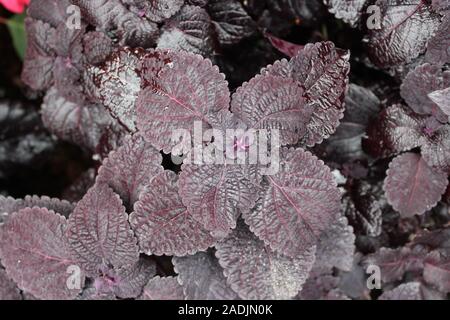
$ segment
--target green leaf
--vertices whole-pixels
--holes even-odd
[[[15,15],[7,21],[6,24],[9,30],[13,43],[15,49],[18,55],[22,60],[24,59],[27,42],[26,39],[25,24],[24,26],[25,13],[21,14]]]

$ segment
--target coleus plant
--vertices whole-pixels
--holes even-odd
[[[87,67],[82,77],[93,103],[104,106],[127,134],[120,145],[105,158],[94,184],[78,203],[72,205],[55,199],[17,200],[2,197],[2,212],[6,213],[1,231],[1,247],[0,258],[8,276],[24,291],[40,299],[99,298],[160,298],[165,297],[195,299],[288,299],[296,296],[314,268],[318,272],[331,271],[334,266],[348,271],[352,268],[354,241],[352,229],[340,211],[340,192],[330,170],[317,157],[301,148],[319,144],[335,131],[343,115],[345,95],[348,87],[349,53],[336,48],[330,41],[308,45],[289,61],[281,60],[263,69],[261,73],[238,89],[231,97],[225,78],[209,60],[192,53],[150,49],[117,48],[101,65]],[[220,132],[239,126],[246,129],[266,130],[273,135],[279,131],[281,146],[279,153],[279,171],[271,175],[262,175],[265,166],[256,164],[198,164],[185,161],[179,175],[163,169],[160,151],[170,152],[174,145],[170,133],[178,129],[193,131],[197,120],[202,128],[214,128]],[[155,257],[162,255],[174,256],[173,263],[179,279],[155,277]],[[72,267],[78,270],[78,287],[67,286],[68,270]],[[49,93],[44,104],[64,110],[67,106],[49,101]],[[231,156],[225,148],[219,150],[226,158]],[[215,143],[207,139],[199,143],[208,146]],[[332,226],[336,219],[342,222],[337,229]],[[31,266],[42,265],[38,270]]]
[[[29,45],[22,76],[25,83],[44,96],[41,112],[44,125],[60,139],[76,143],[89,151],[100,167],[90,169],[62,195],[66,200],[33,196],[17,199],[0,196],[0,299],[370,299],[378,296],[366,286],[366,268],[374,264],[381,268],[383,293],[379,299],[443,299],[448,291],[448,230],[445,226],[445,203],[448,199],[448,49],[448,1],[323,1],[334,15],[366,33],[366,49],[373,64],[396,75],[403,86],[385,91],[385,84],[367,85],[356,74],[349,85],[350,54],[329,41],[300,45],[278,38],[288,28],[317,26],[323,11],[322,1],[215,1],[211,0],[135,1],[31,1],[27,21]],[[229,85],[224,78],[220,53],[260,30],[277,49],[289,56],[262,69],[256,76],[241,85]],[[273,144],[266,152],[280,156],[269,164],[238,161],[260,142],[245,135],[252,131],[279,138],[279,146]],[[375,3],[382,11],[381,29],[365,29],[366,9]],[[215,136],[228,136],[228,130],[236,128],[245,132],[224,145]],[[215,133],[189,141],[198,131]],[[205,163],[197,163],[195,158],[202,150]],[[352,62],[358,67],[366,62],[358,56]],[[170,156],[182,166],[166,165]],[[173,133],[178,130],[184,133],[174,140]],[[18,118],[14,112],[1,118]],[[272,164],[279,169],[268,175]],[[387,39],[397,45],[386,47]],[[443,223],[429,222],[439,217]],[[211,157],[224,162],[209,162]]]
[[[448,49],[450,42],[448,31],[450,2],[446,0],[361,0],[354,1],[338,0],[323,0],[332,14],[353,26],[359,26],[361,30],[366,30],[365,42],[370,60],[377,67],[394,71],[400,74],[405,74],[404,69],[409,70],[422,61],[438,64],[449,63],[449,54]]]
[[[46,92],[42,108],[44,124],[61,139],[75,143],[102,157],[119,145],[124,133],[123,128],[106,111],[103,105],[94,102],[89,99],[88,87],[83,76],[87,69],[104,62],[116,48],[122,45],[147,48],[154,46],[175,50],[184,50],[211,56],[219,49],[219,44],[229,46],[253,34],[255,30],[255,24],[245,11],[239,2],[221,0],[192,2],[180,0],[166,1],[121,1],[117,0],[99,1],[46,1],[31,1],[26,22],[28,45],[22,75],[23,81],[32,89]]]

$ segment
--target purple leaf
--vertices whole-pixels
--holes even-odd
[[[96,277],[104,267],[111,266],[118,268],[136,263],[138,259],[138,248],[132,231],[127,220],[127,215],[120,199],[107,185],[101,184],[95,184],[77,205],[69,219],[66,234],[75,257],[79,263],[89,276]]]
[[[176,277],[162,277],[156,276],[150,280],[144,288],[142,295],[140,299],[143,300],[184,300],[183,288],[178,282]]]
[[[411,217],[417,214],[422,214],[434,207],[440,199],[446,189],[448,182],[446,173],[430,168],[420,155],[412,153],[406,153],[397,157],[390,163],[385,182],[384,187],[389,204],[404,217]]]
[[[308,146],[312,146],[321,142],[335,132],[340,120],[343,116],[345,95],[348,88],[348,77],[350,69],[349,59],[350,55],[348,51],[337,49],[332,42],[321,42],[319,43],[306,45],[304,49],[290,61],[291,72],[293,79],[303,86],[305,90],[305,96],[308,102],[312,105],[313,111],[312,117],[308,125],[307,135],[302,140],[302,144]]]
[[[378,0],[376,3],[381,9],[382,20],[380,29],[373,28],[365,39],[367,43],[370,58],[374,64],[381,68],[388,68],[409,63],[425,51],[427,43],[437,30],[440,23],[440,18],[438,14],[434,13],[427,1],[419,0],[400,1],[398,0]]]
[[[130,224],[138,239],[140,251],[148,255],[168,255],[183,256],[189,254],[194,254],[199,251],[204,251],[215,243],[215,239],[195,220],[192,215],[183,204],[178,194],[178,178],[176,174],[167,170],[155,177],[148,185],[145,190],[141,195],[138,202],[134,206],[134,211],[130,216]]]
[[[237,300],[238,298],[236,294],[227,284],[222,270],[216,258],[209,253],[198,253],[192,256],[180,257],[175,257],[172,259],[175,271],[178,273],[178,281],[183,288],[184,295],[187,300]]]
[[[131,6],[131,10],[140,16],[145,17],[154,22],[160,23],[176,14],[184,4],[184,0],[150,0],[152,1],[144,0],[121,0],[126,5]]]
[[[0,301],[9,300],[22,300],[22,295],[21,297],[20,291],[16,284],[9,278],[4,269],[0,268]]]
[[[207,3],[208,5],[209,0],[185,0],[186,3],[189,4],[197,6],[204,7]]]
[[[244,122],[250,128],[256,129],[279,130],[280,137],[282,145],[295,144],[305,135],[307,126],[311,113],[311,108],[303,97],[304,93],[303,89],[292,80],[288,78],[275,77],[270,75],[257,76],[248,82],[243,84],[232,97],[231,108],[232,112]]]
[[[151,277],[155,276],[156,268],[154,261],[142,257],[140,260],[133,265],[128,265],[120,267],[116,269],[110,269],[102,270],[102,274],[94,280],[94,286],[98,295],[111,293],[120,298],[135,298],[141,295],[144,287]]]
[[[94,287],[89,287],[84,289],[81,295],[77,297],[77,300],[86,300],[90,301],[105,300],[117,300],[115,295],[114,294],[110,292],[102,293],[97,292],[96,288]]]
[[[137,67],[141,58],[143,57],[144,53],[141,49],[132,49],[125,47],[117,50],[99,67],[91,67],[87,69],[87,75],[91,80],[95,87],[92,94],[110,111],[112,115],[130,131],[135,133],[136,129],[136,108],[135,104],[139,93],[141,89],[141,80],[138,73]]]
[[[370,290],[367,285],[367,275],[366,270],[368,269],[360,264],[362,258],[362,254],[358,252],[355,252],[352,270],[348,272],[343,272],[341,271],[338,273],[339,283],[338,289],[347,296],[356,299],[369,299],[370,294]]]
[[[247,212],[255,205],[258,195],[260,176],[254,172],[255,166],[231,164],[232,165],[213,165],[205,164],[201,165],[187,164],[182,165],[182,172],[180,176],[179,191],[184,203],[192,214],[193,218],[199,222],[205,229],[210,231],[212,235],[218,238],[222,238],[230,232],[231,228],[235,228],[237,219],[241,212]]]
[[[448,116],[450,116],[450,87],[447,88],[442,90],[438,90],[430,93],[428,95],[429,99],[439,106],[440,109]]]
[[[49,24],[27,17],[25,20],[25,27],[27,31],[27,48],[21,77],[25,84],[35,90],[45,90],[49,88],[53,79],[53,65],[55,57],[53,52],[49,45],[52,39],[56,37],[56,29],[52,28]]]
[[[139,95],[137,103],[137,126],[147,141],[151,143],[159,150],[163,150],[167,153],[171,153],[171,147],[175,142],[170,141],[174,130],[186,129],[191,132],[194,126],[194,122],[198,121],[208,127],[206,116],[224,109],[228,109],[230,100],[229,95],[228,85],[223,74],[220,73],[218,67],[212,65],[211,61],[190,53],[180,53],[173,56],[173,61],[161,70],[156,83],[145,88]]]
[[[430,253],[425,260],[424,267],[424,271],[423,276],[425,281],[429,284],[434,286],[444,293],[450,292],[450,257],[443,255],[436,251]]]
[[[19,288],[31,294],[40,299],[72,299],[78,295],[84,283],[84,274],[80,273],[80,289],[69,289],[68,281],[71,274],[68,270],[73,266],[77,267],[77,263],[72,257],[70,247],[64,235],[66,224],[66,218],[46,209],[36,207],[23,209],[12,215],[2,227],[0,235],[0,258],[9,276],[18,284]]]
[[[71,203],[65,200],[60,200],[56,198],[52,198],[45,196],[27,196],[23,199],[16,199],[9,197],[5,197],[0,195],[0,216],[3,216],[6,221],[6,217],[22,209],[35,207],[44,208],[51,210],[67,218],[74,209],[74,204]],[[1,223],[1,217],[0,220]]]
[[[417,113],[423,115],[431,115],[435,117],[440,121],[444,123],[448,122],[448,116],[443,113],[439,107],[428,96],[429,93],[446,88],[450,86],[450,72],[442,72],[441,67],[428,64],[423,64],[408,74],[401,87],[401,95],[412,109]]]
[[[138,199],[140,194],[144,189],[152,180],[152,179],[163,171],[161,154],[150,145],[138,134],[133,136],[127,136],[122,146],[110,153],[101,166],[97,178],[97,182],[108,184],[116,193],[120,195],[123,201],[131,208]]]
[[[448,11],[450,10],[450,1],[448,0],[432,0],[432,3],[433,9],[444,14]]]
[[[424,127],[424,119],[413,112],[409,109],[401,105],[393,105],[383,110],[379,116],[378,120],[372,123],[368,129],[368,138],[362,142],[365,150],[373,156],[378,157],[387,157],[401,152],[410,150],[420,146],[422,137],[422,131]]]
[[[226,238],[217,245],[217,249],[216,256],[218,257],[220,265],[224,268],[224,273],[230,286],[242,299],[251,300],[255,299],[260,300],[289,299],[295,296],[301,290],[302,286],[308,277],[315,260],[315,246],[311,247],[300,253],[294,258],[286,257],[272,251],[260,240],[253,235],[243,223],[240,223],[236,229]]]
[[[44,125],[48,128],[61,139],[67,141],[75,143],[92,151],[97,151],[105,138],[114,146],[119,142],[124,133],[117,123],[102,105],[95,104],[89,105],[82,105],[70,102],[61,96],[55,88],[51,88],[45,97],[42,106],[42,118]]]
[[[419,282],[407,282],[409,283],[404,283],[393,289],[387,291],[382,294],[379,298],[379,300],[444,300],[444,297],[440,297],[439,294],[434,293]]]
[[[377,115],[380,110],[380,100],[369,90],[363,87],[358,86],[354,84],[350,84],[348,93],[345,100],[346,109],[342,120],[335,133],[328,140],[324,141],[322,145],[318,146],[318,150],[323,150],[324,156],[331,159],[335,162],[343,162],[353,160],[366,158],[365,154],[362,148],[362,139],[366,134],[366,129],[369,124]]]
[[[445,125],[431,135],[424,135],[422,142],[422,158],[426,161],[428,165],[438,170],[449,172],[450,168],[450,125]]]
[[[324,4],[328,6],[328,9],[330,13],[334,14],[336,18],[341,19],[345,22],[353,26],[357,24],[360,19],[362,14],[363,14],[363,10],[365,6],[368,1],[366,0],[324,0]]]
[[[362,180],[361,182],[357,183],[343,199],[343,204],[345,216],[349,219],[350,225],[354,228],[355,234],[362,235],[366,235],[372,237],[378,237],[382,232],[382,220],[384,197],[384,192],[379,184],[373,185]]]
[[[103,32],[92,31],[87,33],[83,36],[83,43],[84,53],[86,57],[87,62],[94,65],[98,64],[106,60],[109,55],[113,52],[114,45],[112,40]]]
[[[427,51],[425,57],[426,61],[432,63],[440,65],[447,63],[450,63],[450,36],[448,31],[450,28],[450,13],[443,17],[443,21],[434,35],[428,42]],[[450,11],[450,1],[447,5]]]
[[[304,284],[302,289],[295,299],[302,300],[320,300],[325,298],[329,293],[331,291],[337,288],[339,283],[339,278],[335,277],[330,274],[313,274],[314,268],[310,273],[309,277]]]
[[[265,31],[264,35],[270,42],[274,48],[275,48],[282,53],[291,58],[297,55],[302,50],[303,50],[304,46],[302,45],[295,44],[279,38]]]
[[[27,14],[31,17],[38,20],[48,23],[54,27],[56,27],[61,23],[66,21],[67,15],[67,8],[70,4],[70,0],[41,0],[39,1],[31,1],[27,10]]]
[[[426,251],[419,247],[414,248],[413,250],[408,247],[404,247],[396,249],[382,248],[376,253],[365,258],[364,261],[364,266],[373,265],[379,266],[381,270],[381,280],[386,283],[397,281],[402,279],[406,272],[421,272],[423,268],[426,255]]]
[[[120,43],[136,47],[148,47],[153,46],[158,35],[158,28],[156,24],[129,11],[120,0],[72,0],[72,3],[80,7],[82,16],[91,24],[102,30],[113,32],[120,37]]]
[[[295,257],[317,243],[324,231],[328,229],[338,216],[340,209],[340,201],[341,195],[330,169],[321,161],[310,153],[300,149],[295,150],[283,148],[281,152],[281,159],[279,172],[272,176],[266,176],[267,185],[258,204],[254,210],[244,215],[245,220],[255,234],[274,250],[291,257]]]
[[[207,10],[210,15],[218,37],[220,44],[227,45],[235,44],[243,39],[252,35],[256,29],[256,25],[252,19],[244,9],[241,3],[236,0],[210,0],[207,7]]]
[[[205,9],[195,6],[186,5],[181,9],[179,13],[166,22],[164,29],[158,41],[158,49],[169,49],[175,51],[185,51],[200,54],[206,57],[212,55],[214,44],[214,31],[211,19]]]
[[[355,246],[355,237],[352,227],[348,225],[348,220],[343,216],[338,218],[336,222],[327,230],[322,235],[317,245],[316,260],[315,262],[316,268],[323,269],[331,269],[334,267],[344,271],[349,271],[352,269],[353,265]]]

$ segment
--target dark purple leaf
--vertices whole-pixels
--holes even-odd
[[[357,24],[361,17],[363,10],[365,6],[368,1],[366,0],[324,0],[325,5],[327,5],[330,13],[335,14],[336,18],[341,19],[347,23],[353,26]]]
[[[159,150],[163,150],[167,153],[171,153],[171,147],[176,142],[170,141],[175,130],[185,129],[190,132],[193,130],[195,120],[208,127],[206,116],[224,109],[228,109],[230,100],[228,86],[224,76],[219,71],[218,67],[212,65],[211,61],[190,53],[179,53],[173,57],[173,61],[161,70],[157,82],[145,88],[139,95],[137,103],[137,126],[147,141],[151,143]]]
[[[16,284],[9,278],[4,269],[0,268],[0,301],[9,300],[22,300],[22,295],[21,297],[20,291]]]
[[[179,13],[166,22],[164,29],[158,41],[158,49],[168,49],[176,51],[185,51],[200,54],[204,56],[211,56],[214,49],[214,31],[211,19],[205,9],[195,6],[186,5],[181,9]]]
[[[142,293],[141,300],[184,300],[183,288],[178,282],[176,277],[162,277],[156,276],[150,280],[144,288]]]
[[[97,178],[97,182],[108,184],[116,193],[120,195],[123,201],[131,208],[138,199],[141,193],[147,185],[149,185],[153,178],[163,171],[161,154],[157,151],[139,135],[127,136],[122,146],[110,153],[101,166]]]
[[[427,50],[425,58],[427,62],[438,64],[450,63],[450,36],[448,31],[450,28],[450,14],[447,14],[443,19],[443,21],[434,35],[428,42]],[[450,11],[450,1],[447,5]]]
[[[414,240],[414,244],[426,245],[432,249],[438,249],[442,248],[443,250],[450,248],[450,228],[445,229],[441,229],[430,231],[423,231],[416,236]]]
[[[354,256],[353,266],[351,271],[345,272],[340,271],[338,274],[339,282],[339,290],[347,296],[356,299],[363,299],[365,300],[370,299],[370,290],[367,285],[367,277],[366,268],[361,265],[362,254],[358,252]]]
[[[216,258],[209,253],[198,253],[192,256],[180,257],[175,257],[172,259],[175,271],[178,273],[178,281],[183,288],[184,295],[187,300],[235,300],[239,298],[234,291],[227,285],[226,280],[223,274],[223,270],[220,266]]]
[[[413,249],[406,247],[396,249],[382,248],[376,253],[365,258],[364,261],[364,266],[375,265],[381,268],[381,280],[386,283],[397,281],[402,279],[406,272],[421,272],[424,266],[424,260],[427,253],[423,248],[417,247]]]
[[[323,233],[317,245],[317,248],[315,264],[315,268],[331,270],[334,267],[344,271],[349,271],[352,269],[353,265],[355,246],[355,236],[352,227],[348,225],[347,218],[342,216],[337,219],[328,230]]]
[[[87,300],[91,301],[104,300],[116,300],[116,296],[113,293],[109,292],[103,293],[99,293],[95,287],[89,287],[84,289],[81,295],[77,297],[77,300]]]
[[[207,10],[212,19],[220,44],[227,45],[236,44],[244,38],[251,36],[256,29],[256,25],[252,19],[244,9],[241,3],[236,0],[209,0]]]
[[[140,251],[146,254],[183,256],[189,254],[194,254],[199,251],[204,251],[215,243],[215,239],[195,220],[192,215],[183,204],[178,194],[178,178],[176,174],[167,170],[155,177],[147,186],[134,206],[134,211],[130,216],[130,224],[135,233],[139,243]]]
[[[84,53],[86,57],[87,62],[94,65],[98,64],[106,60],[107,57],[112,53],[114,46],[112,40],[103,32],[92,31],[87,33],[83,36],[83,43]]]
[[[441,198],[446,189],[448,182],[446,173],[430,168],[420,155],[412,153],[406,153],[397,157],[391,162],[387,171],[387,177],[384,184],[384,189],[389,203],[404,217],[411,217],[417,214],[422,214],[434,207]]]
[[[265,31],[264,35],[276,49],[290,58],[291,58],[297,55],[302,50],[303,50],[304,46],[302,45],[295,44],[279,38]]]
[[[141,17],[145,17],[154,22],[160,23],[176,14],[184,4],[184,0],[125,0],[121,0],[125,4],[131,6],[131,10]]]
[[[424,118],[417,115],[409,109],[401,105],[393,105],[382,111],[377,120],[371,123],[368,129],[368,138],[362,142],[365,150],[373,156],[378,157],[387,157],[405,151],[413,149],[421,145],[422,133],[425,127],[424,122]]]
[[[262,68],[261,73],[262,76],[268,75],[277,76],[287,78],[292,78],[292,70],[290,62],[286,59],[281,59],[283,60],[278,60],[273,63],[273,65],[269,65],[264,68]]]
[[[209,0],[185,0],[186,3],[189,4],[198,6],[203,7],[207,4],[208,4]]]
[[[444,123],[448,122],[448,116],[443,113],[439,107],[428,96],[428,94],[438,90],[441,90],[450,86],[450,71],[442,72],[441,67],[428,64],[423,64],[408,74],[401,87],[401,95],[412,109],[417,113],[423,115],[431,115],[435,117],[440,121]]]
[[[25,84],[35,90],[45,90],[49,88],[53,79],[53,65],[55,57],[53,52],[49,45],[52,39],[56,37],[56,30],[48,24],[31,18],[25,18],[25,27],[27,31],[27,48],[21,77]]]
[[[232,97],[231,108],[232,112],[244,122],[250,128],[257,129],[278,130],[282,145],[289,145],[296,144],[306,134],[307,126],[311,116],[311,107],[303,96],[305,94],[302,87],[298,86],[296,82],[288,78],[276,77],[269,75],[257,76],[248,82],[243,84]]]
[[[308,124],[307,134],[301,141],[302,145],[312,146],[321,142],[335,132],[340,120],[343,116],[344,108],[344,100],[348,85],[348,76],[350,69],[349,59],[350,55],[348,51],[337,49],[332,42],[321,42],[319,43],[306,45],[304,49],[290,61],[289,66],[290,72],[279,66],[276,68],[272,67],[269,72],[272,74],[285,74],[287,73],[303,87],[305,91],[304,95],[309,103],[312,105],[313,111],[312,117]]]
[[[400,285],[394,289],[384,292],[379,298],[379,300],[444,300],[444,297],[438,294],[427,288],[419,282],[409,282]]]
[[[113,116],[131,132],[136,132],[136,101],[141,89],[141,80],[139,76],[137,68],[139,61],[144,56],[144,51],[140,49],[132,49],[127,47],[123,47],[114,52],[100,67],[91,67],[87,69],[87,75],[91,80],[94,86],[92,93],[102,104],[106,106]]]
[[[189,164],[184,164],[182,168],[182,172],[180,176],[179,191],[184,203],[192,214],[193,218],[199,222],[204,228],[210,231],[213,236],[221,238],[227,235],[236,226],[236,222],[239,214],[247,212],[254,206],[258,196],[260,177],[257,172],[254,172],[256,166],[231,164],[232,165],[216,165],[205,164],[201,165]]]
[[[27,10],[27,15],[35,19],[48,23],[54,27],[56,27],[61,23],[66,21],[67,13],[67,8],[70,4],[70,0],[41,0],[37,1],[31,1]]]
[[[425,281],[429,284],[434,286],[444,293],[450,292],[450,257],[443,255],[436,251],[430,253],[425,260],[424,267],[424,271],[423,276]]]
[[[23,199],[16,199],[9,197],[5,197],[0,195],[0,213],[6,220],[6,217],[22,209],[35,207],[44,208],[51,210],[68,218],[70,214],[74,208],[74,204],[71,203],[65,200],[60,200],[56,198],[52,198],[45,196],[27,196]]]
[[[82,16],[91,24],[104,31],[110,31],[119,37],[121,44],[137,47],[149,47],[155,44],[155,41],[158,35],[158,29],[156,24],[144,18],[139,16],[128,10],[120,0],[72,0],[72,3],[80,7]]]
[[[376,237],[380,235],[382,231],[382,210],[383,206],[379,193],[383,192],[381,187],[372,185],[366,182],[362,181],[356,184],[348,195],[344,196],[343,200],[344,214],[348,218],[350,225],[355,229],[355,234],[362,235],[366,235],[372,237]]]
[[[440,19],[439,15],[433,12],[428,1],[418,0],[410,0],[406,1],[394,0],[379,0],[375,3],[381,8],[382,21],[380,30],[375,28],[371,29],[366,38],[370,58],[379,68],[388,68],[409,63],[425,51],[427,43],[436,32],[440,23]]]
[[[64,235],[66,224],[66,218],[46,209],[36,207],[23,209],[12,215],[2,227],[0,235],[0,258],[9,276],[16,282],[20,289],[30,293],[40,299],[72,299],[79,294],[84,283],[84,273],[80,273],[79,283],[81,287],[77,289],[70,289],[68,282],[71,275],[70,267],[78,267],[78,263],[73,259],[69,245]]]
[[[366,134],[366,130],[370,122],[375,119],[380,109],[380,100],[369,90],[359,86],[351,84],[347,95],[345,101],[346,110],[340,124],[335,133],[318,148],[325,157],[335,162],[343,162],[353,160],[366,158],[365,154],[362,148],[362,139]]]
[[[217,245],[217,249],[216,256],[218,257],[220,265],[224,268],[224,273],[231,288],[239,294],[240,298],[247,300],[260,300],[289,299],[295,296],[301,290],[302,286],[308,277],[315,260],[315,246],[311,247],[300,253],[294,258],[286,257],[272,251],[265,244],[249,231],[247,227],[242,221],[235,230],[226,238]]]
[[[61,96],[54,87],[47,92],[42,107],[42,119],[45,126],[61,139],[67,141],[75,143],[92,151],[97,151],[105,138],[114,146],[118,144],[124,134],[123,130],[102,105],[97,104],[85,105],[76,104],[68,101]]]
[[[94,286],[98,295],[111,293],[120,298],[135,298],[141,295],[144,287],[151,277],[155,276],[156,268],[154,261],[146,258],[142,258],[133,265],[128,265],[120,267],[116,269],[102,270],[102,274],[94,280]]]
[[[254,210],[244,215],[245,221],[250,225],[250,229],[272,249],[290,257],[294,257],[313,245],[317,244],[324,231],[328,229],[338,216],[340,209],[340,201],[341,195],[330,169],[321,161],[310,153],[300,149],[285,149],[281,149],[279,173],[271,176],[266,176],[267,186]]]
[[[434,10],[444,13],[445,13],[450,10],[450,1],[448,0],[432,0],[432,5]]]
[[[75,257],[84,270],[92,277],[96,277],[104,267],[111,266],[118,268],[136,263],[138,259],[138,248],[132,231],[128,223],[128,218],[119,196],[112,191],[106,184],[96,184],[88,192],[78,204],[69,219],[66,234]]]
[[[445,114],[445,115],[450,116],[450,87],[447,88],[442,90],[439,90],[429,93],[428,96],[432,102],[433,101]]]
[[[53,67],[54,85],[54,90],[55,88],[60,96],[69,102],[80,104],[85,104],[85,97],[82,85],[81,84],[81,74],[76,67],[72,64],[68,58],[60,57],[56,57]]]
[[[313,274],[313,271],[311,271],[310,276],[304,284],[302,289],[296,298],[300,300],[315,300],[324,299],[329,293],[331,291],[337,288],[339,283],[339,278],[335,277],[330,274]]]
[[[430,135],[424,135],[422,142],[422,158],[426,161],[428,165],[438,170],[449,172],[450,168],[450,125],[445,125],[437,131]]]

